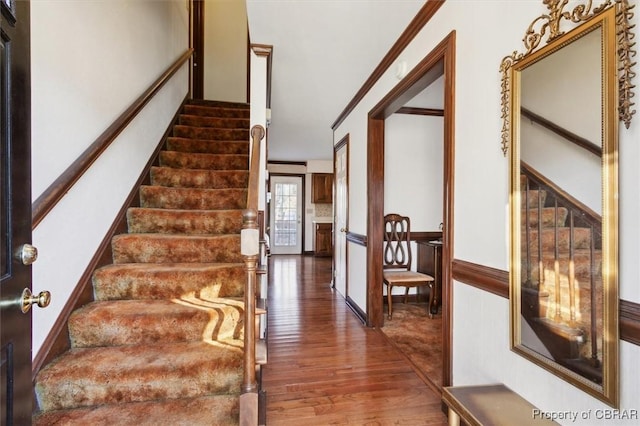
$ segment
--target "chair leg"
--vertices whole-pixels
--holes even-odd
[[[387,288],[388,311],[388,319],[391,320],[392,318],[392,290],[393,286],[389,285]]]
[[[404,304],[407,304],[409,291],[409,287],[405,287]]]
[[[435,297],[435,289],[433,284],[432,282],[429,286],[430,292],[429,290],[428,310],[428,314],[430,319],[433,319],[434,315],[434,306],[436,302]],[[437,312],[437,306],[436,308],[436,314]]]

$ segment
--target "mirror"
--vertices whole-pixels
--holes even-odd
[[[630,10],[626,2],[617,2],[615,8],[608,3],[591,10],[591,4],[564,12],[565,2],[544,2],[550,12],[533,21],[524,38],[526,53],[506,56],[501,66],[502,78],[503,150],[510,146],[510,169],[511,189],[510,206],[511,244],[510,263],[511,347],[513,351],[614,407],[618,406],[618,326],[618,120],[630,119],[634,112],[622,101],[634,95],[623,91],[619,69],[630,71],[633,64],[623,63],[616,36],[623,19],[615,20]],[[559,31],[562,18],[580,24],[569,32]],[[632,38],[629,27],[622,26],[622,34]],[[538,49],[548,30],[548,43]]]

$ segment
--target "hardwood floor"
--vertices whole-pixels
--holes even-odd
[[[331,259],[306,256],[274,256],[270,258],[268,305],[268,362],[263,371],[263,388],[267,394],[267,425],[446,425],[446,417],[441,410],[440,396],[434,393],[416,374],[408,362],[379,331],[365,327],[350,310],[342,296],[330,289],[331,271]]]

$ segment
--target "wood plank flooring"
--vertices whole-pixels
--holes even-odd
[[[347,306],[343,297],[330,289],[331,258],[273,255],[270,260],[268,299],[268,363],[263,370],[263,388],[267,394],[267,425],[447,425],[446,417],[441,410],[440,396],[434,393],[416,374],[407,360],[379,331],[365,327]]]

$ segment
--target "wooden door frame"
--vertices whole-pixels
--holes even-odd
[[[385,119],[395,112],[417,94],[438,78],[444,74],[444,141],[443,194],[442,300],[443,354],[443,386],[449,386],[452,382],[452,311],[453,303],[452,285],[453,233],[455,126],[455,56],[456,34],[453,30],[402,80],[369,112],[367,136],[367,195],[369,200],[367,218],[367,326],[379,328],[384,325],[382,277],[383,254],[381,249],[383,245],[384,189],[384,139]]]
[[[333,152],[333,161],[334,187],[333,191],[334,197],[333,210],[334,208],[333,221],[333,246],[334,254],[332,257],[332,288],[335,289],[336,263],[336,235],[342,231],[336,228],[337,222],[336,224],[337,186],[337,176],[336,161],[338,152],[344,147],[346,150],[345,157],[346,155],[346,181],[347,193],[346,204],[345,233],[348,229],[349,207],[348,199],[349,177],[349,147],[350,135],[346,134],[334,147]],[[345,273],[348,269],[348,240],[345,243]],[[348,291],[348,273],[345,277],[345,299],[349,302]]]
[[[305,253],[305,244],[306,240],[305,236],[306,224],[306,178],[305,174],[299,173],[273,172],[275,173],[269,173],[269,178],[267,184],[268,192],[271,192],[271,177],[301,177],[302,195],[301,203],[302,207],[301,214],[301,255]],[[266,209],[269,213],[269,221],[266,225],[269,229],[269,236],[271,243],[272,248],[273,246],[273,234],[271,234],[271,200]]]
[[[191,14],[190,25],[191,23],[190,40],[191,46],[194,50],[191,62],[191,98],[196,99],[204,99],[204,35],[205,19],[204,14],[205,0],[191,0]]]

